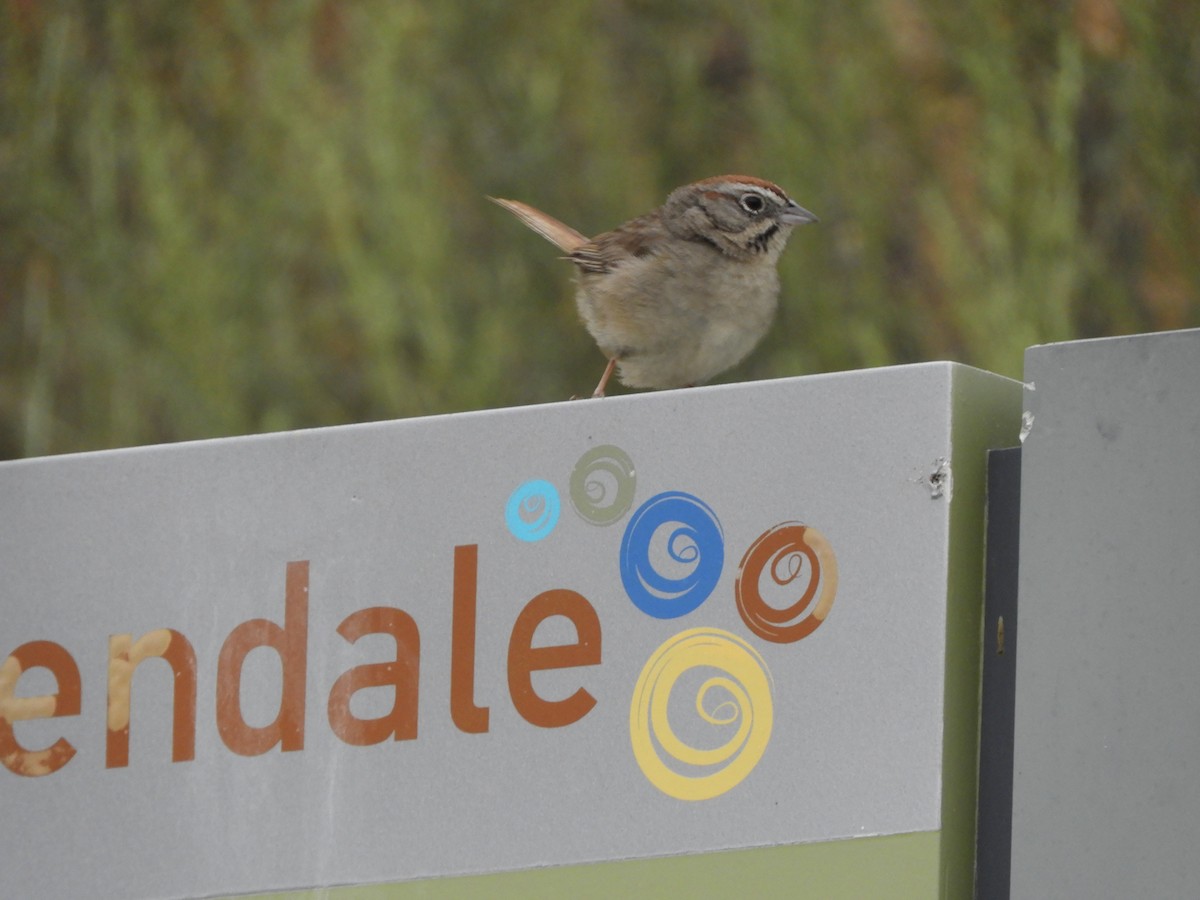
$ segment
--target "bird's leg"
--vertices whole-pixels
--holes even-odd
[[[602,376],[597,386],[592,394],[593,398],[603,398],[605,395],[605,390],[607,383],[613,372],[618,360],[614,357],[609,360]]]

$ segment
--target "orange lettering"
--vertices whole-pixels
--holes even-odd
[[[68,651],[59,644],[48,641],[32,641],[18,647],[0,666],[0,760],[6,768],[18,775],[33,777],[48,775],[61,769],[75,754],[77,750],[62,736],[50,747],[40,750],[29,750],[17,741],[12,727],[14,722],[37,719],[79,715],[81,707],[81,680],[78,666]],[[14,697],[16,683],[23,672],[36,667],[49,669],[57,681],[58,693],[32,697]]]
[[[168,663],[174,675],[174,690],[172,756],[173,762],[188,761],[195,759],[196,657],[190,642],[179,632],[172,629],[160,629],[146,633],[134,643],[130,634],[110,635],[106,762],[108,768],[128,766],[131,708],[131,686],[134,672],[144,659],[161,658]]]
[[[267,619],[254,619],[241,623],[231,632],[220,651],[217,676],[217,724],[221,738],[233,753],[249,756],[265,753],[278,744],[285,751],[303,750],[307,655],[309,561],[287,563],[284,623],[283,627]],[[246,657],[251,650],[261,646],[270,647],[278,653],[282,668],[282,687],[279,713],[271,724],[259,728],[246,724],[241,708],[241,676]]]
[[[520,715],[533,725],[546,728],[566,726],[579,720],[595,706],[596,699],[582,687],[563,700],[549,702],[537,694],[532,685],[531,672],[540,670],[595,665],[601,662],[601,628],[595,608],[581,595],[565,588],[542,592],[527,604],[516,619],[510,639],[507,668],[510,693],[514,706]],[[571,620],[575,627],[578,640],[573,644],[538,647],[531,646],[536,630],[543,621],[555,615],[561,615]]]
[[[404,611],[388,607],[375,607],[357,611],[346,618],[338,627],[337,632],[351,644],[366,634],[382,633],[391,635],[396,643],[396,659],[391,662],[360,665],[342,674],[333,685],[328,702],[328,717],[333,732],[349,745],[364,746],[384,742],[390,735],[395,741],[417,738],[417,727],[420,642],[418,629],[413,619]],[[362,719],[353,715],[350,709],[351,696],[359,689],[390,686],[394,689],[393,707],[387,715],[372,719]]]
[[[453,569],[453,609],[451,659],[450,707],[452,720],[461,731],[468,733],[482,733],[488,731],[489,711],[487,707],[476,706],[474,700],[476,626],[477,568],[478,545],[455,546]]]

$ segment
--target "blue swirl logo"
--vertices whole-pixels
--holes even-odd
[[[551,533],[559,519],[561,504],[557,489],[550,482],[543,480],[532,480],[522,484],[510,495],[505,508],[505,521],[510,532],[519,539],[530,542],[539,541]]]
[[[698,498],[685,492],[672,491],[658,494],[642,504],[627,524],[620,550],[620,574],[626,593],[637,607],[650,616],[661,619],[677,618],[693,611],[705,601],[717,585],[723,567],[724,553],[723,533],[715,512]]]

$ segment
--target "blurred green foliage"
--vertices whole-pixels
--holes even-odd
[[[947,357],[1019,376],[1024,346],[1038,342],[1200,325],[1200,5],[1191,0],[1052,0],[881,0],[850,4],[795,0],[595,0],[591,2],[453,3],[353,0],[226,2],[0,0],[0,456],[11,457],[538,402],[588,391],[604,363],[574,316],[570,270],[554,249],[484,200],[485,193],[523,199],[592,234],[656,206],[674,185],[738,170],[775,180],[822,220],[796,233],[782,263],[783,312],[767,343],[725,381]]]

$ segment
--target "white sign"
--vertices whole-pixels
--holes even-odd
[[[953,482],[950,364],[906,368],[0,464],[0,795],[9,818],[0,895],[50,897],[185,896],[403,879],[936,829],[940,828],[947,561]]]

